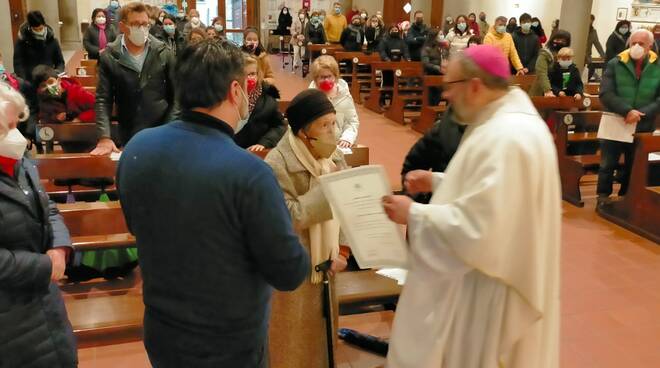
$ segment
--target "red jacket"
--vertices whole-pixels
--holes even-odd
[[[95,102],[95,95],[84,89],[80,83],[73,78],[67,77],[61,77],[60,82],[63,94],[66,98],[66,102],[56,99],[46,98],[39,101],[39,120],[43,123],[52,123],[61,122],[55,117],[60,113],[65,112],[67,116],[67,120],[78,118],[82,122],[91,123],[96,121],[94,108]]]

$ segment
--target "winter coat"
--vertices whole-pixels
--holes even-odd
[[[361,51],[364,40],[364,32],[362,27],[350,25],[343,30],[340,39],[340,43],[343,47],[345,51]]]
[[[579,71],[575,64],[570,65],[568,69],[563,69],[556,61],[552,66],[548,73],[548,75],[553,93],[557,96],[562,91],[568,96],[573,96],[577,94],[583,95],[583,85],[580,72]]]
[[[250,115],[246,124],[234,137],[236,144],[243,148],[247,148],[258,143],[266,148],[271,148],[275,147],[288,128],[282,114],[279,110],[279,105],[277,100],[281,97],[277,88],[265,82],[262,82],[262,92],[256,103],[254,108]]]
[[[174,119],[178,113],[178,108],[175,102],[173,83],[174,56],[171,50],[162,42],[153,37],[149,36],[144,64],[141,72],[122,50],[121,41],[122,37],[118,37],[113,43],[108,44],[106,51],[101,54],[98,66],[98,81],[96,93],[96,103],[95,107],[99,137],[110,137],[110,119],[115,103],[117,110],[117,120],[119,124],[119,137],[120,144],[125,144],[134,134],[143,129],[163,124]]]
[[[369,26],[365,28],[365,37],[367,40],[367,51],[372,52],[378,49],[379,44],[383,38],[385,30],[381,27],[375,28]]]
[[[529,92],[530,96],[543,96],[544,94],[552,89],[548,75],[550,69],[555,60],[555,57],[551,51],[544,47],[539,52],[536,63],[535,70],[537,76]]]
[[[411,148],[405,158],[401,172],[402,184],[407,173],[414,170],[430,170],[434,172],[444,172],[453,156],[457,150],[465,129],[465,127],[458,124],[453,120],[450,110],[447,110],[441,119],[435,122],[432,128],[421,137]],[[423,194],[413,197],[417,202],[428,203],[430,196],[429,194]]]
[[[78,118],[81,122],[92,123],[96,121],[94,108],[95,104],[95,96],[84,88],[75,78],[63,77],[59,80],[63,92],[60,97],[53,98],[47,92],[39,94],[39,119],[40,123],[59,123],[64,122],[57,119],[57,115],[63,112],[66,113],[66,122]]]
[[[83,40],[83,45],[88,54],[89,59],[98,59],[100,50],[99,49],[99,38],[101,30],[96,24],[92,24],[94,25],[89,26],[85,32]],[[105,31],[107,43],[106,45],[116,40],[117,36],[117,32],[115,28],[112,24],[107,24]]]
[[[458,51],[462,50],[467,47],[469,40],[474,34],[468,29],[463,34],[459,33],[455,28],[451,28],[446,36],[446,40],[450,43],[450,54],[452,55]]]
[[[175,28],[175,33],[171,36],[161,28],[154,36],[159,40],[166,44],[172,51],[175,56],[179,53],[185,48],[187,43],[183,35],[179,30]]]
[[[291,27],[293,21],[292,16],[288,13],[290,9],[287,9],[287,14],[285,14],[281,11],[278,18],[278,25],[276,29],[273,33],[273,34],[278,35],[288,35],[292,34],[288,27]]]
[[[347,82],[342,79],[338,79],[337,84],[338,91],[336,96],[330,99],[335,109],[336,115],[336,140],[343,140],[353,144],[355,143],[358,135],[359,125],[359,119],[353,99]],[[313,80],[308,87],[310,88],[318,88]]]
[[[307,40],[305,38],[305,31],[306,27],[309,21],[306,17],[302,23],[298,17],[293,23],[291,29],[291,36],[290,44],[297,46],[298,42],[302,42],[304,46],[307,44]],[[298,40],[299,36],[303,38],[303,40]]]
[[[190,21],[188,21],[184,24],[182,33],[184,38],[184,39],[188,40],[189,35],[193,28],[195,28]],[[202,22],[200,20],[200,23],[198,27],[195,27],[204,30],[206,29],[206,25]]]
[[[660,109],[660,68],[657,55],[651,51],[645,60],[640,79],[635,78],[635,61],[630,57],[629,50],[625,50],[608,63],[602,78],[600,92],[600,98],[606,110],[625,117],[631,109],[635,109],[645,114],[637,125],[636,132],[651,132],[655,130],[655,121]]]
[[[605,62],[608,62],[624,51],[628,48],[627,43],[629,36],[630,38],[631,33],[629,31],[626,35],[621,35],[618,31],[614,31],[608,38],[606,45],[606,51]]]
[[[509,60],[510,64],[516,71],[522,69],[523,67],[517,51],[512,37],[510,33],[499,34],[493,27],[489,32],[484,39],[483,43],[495,46],[499,48],[507,58]]]
[[[409,50],[412,61],[421,61],[421,52],[424,44],[427,38],[429,30],[427,26],[423,24],[419,27],[417,24],[413,23],[409,29],[405,39]]]
[[[72,247],[69,233],[56,206],[49,198],[41,185],[36,166],[25,157],[15,165],[15,179],[0,170],[0,368],[33,367],[68,368],[77,366],[77,352],[76,343],[59,288],[51,279],[51,260],[45,253],[55,247]]]
[[[32,81],[32,71],[38,65],[47,65],[59,71],[64,71],[65,64],[59,42],[54,36],[54,32],[50,26],[46,26],[47,31],[45,40],[39,40],[35,38],[29,25],[26,23],[20,27],[18,40],[15,45],[13,58],[14,70],[18,76],[28,81]]]
[[[318,26],[314,26],[311,21],[306,24],[304,33],[306,41],[313,44],[325,44],[327,41],[327,37],[323,25],[319,24]]]
[[[155,367],[268,367],[267,338],[271,296],[274,288],[281,290],[295,290],[308,276],[311,262],[295,233],[281,190],[272,171],[259,157],[238,147],[233,140],[233,130],[227,123],[200,112],[185,111],[179,120],[138,133],[125,148],[118,166],[117,186],[127,225],[137,239],[143,278],[144,317],[144,344]]]
[[[592,26],[589,31],[586,49],[585,62],[587,64],[591,63],[592,59],[592,50],[593,46],[595,46],[599,55],[603,58],[605,58],[605,52],[599,40],[596,29]]]
[[[410,60],[410,55],[408,47],[406,43],[403,39],[399,38],[392,38],[388,36],[382,39],[379,45],[379,52],[380,56],[383,61],[406,61]]]
[[[479,36],[483,39],[486,35],[488,32],[490,28],[490,25],[485,21],[478,20],[477,22],[479,27]]]
[[[421,56],[425,74],[436,75],[441,75],[441,65],[444,58],[443,54],[447,50],[442,50],[438,44],[434,45],[427,45],[423,48]]]
[[[514,31],[512,36],[514,41],[515,47],[523,67],[528,69],[530,74],[535,71],[536,60],[538,56],[540,45],[538,37],[534,32],[524,33],[521,29]]]

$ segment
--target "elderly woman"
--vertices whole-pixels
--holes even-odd
[[[247,96],[249,104],[249,118],[239,122],[234,139],[238,145],[251,151],[256,152],[275,147],[286,131],[287,127],[278,106],[278,100],[280,96],[279,90],[274,86],[264,81],[258,71],[258,60],[253,56],[247,56],[246,59],[245,69],[247,89]]]
[[[336,112],[336,138],[338,142],[338,146],[347,148],[354,145],[358,136],[359,120],[353,99],[347,82],[340,78],[338,65],[335,59],[331,56],[323,55],[314,60],[311,69],[312,82],[310,83],[309,88],[315,88],[320,90],[326,95],[333,105]]]
[[[66,260],[72,249],[69,234],[55,205],[49,199],[42,186],[35,166],[24,157],[27,141],[16,128],[18,121],[28,118],[28,110],[22,96],[6,84],[0,81],[0,327],[0,367],[77,367],[76,343],[57,283],[64,275]]]
[[[83,42],[84,47],[87,52],[90,59],[98,59],[100,52],[104,50],[107,45],[115,40],[117,36],[117,32],[113,24],[109,23],[107,19],[106,12],[102,9],[98,8],[93,11],[92,16],[93,24],[87,28],[84,35]]]
[[[288,132],[268,155],[265,160],[272,168],[282,189],[296,230],[302,243],[311,254],[311,279],[294,291],[287,293],[274,292],[269,337],[271,366],[293,368],[328,368],[327,347],[323,309],[323,298],[322,273],[315,271],[315,266],[332,259],[330,287],[334,289],[334,274],[346,268],[346,257],[339,252],[340,228],[318,182],[319,176],[347,168],[341,151],[336,150],[336,143],[334,134],[335,110],[325,94],[315,89],[308,89],[297,95],[292,101],[286,112],[290,127]],[[332,310],[336,327],[338,304],[335,298]]]

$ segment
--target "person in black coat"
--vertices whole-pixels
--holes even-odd
[[[539,36],[532,30],[532,18],[529,14],[525,13],[520,16],[520,27],[513,32],[512,37],[518,54],[523,67],[527,69],[529,73],[534,73],[536,62],[540,48]],[[516,72],[513,68],[511,72]]]
[[[23,118],[27,118],[25,103],[20,94],[4,84],[0,82],[0,115],[3,119],[0,124],[0,367],[6,368],[21,367],[45,367],[68,368],[77,367],[77,356],[76,343],[59,288],[56,282],[64,276],[66,260],[72,249],[69,233],[55,205],[49,198],[42,186],[35,165],[23,156],[28,142],[15,128],[18,121],[17,111],[21,112]],[[9,104],[15,115],[9,118]]]
[[[162,30],[156,36],[159,40],[165,43],[172,51],[175,56],[186,46],[186,41],[182,33],[177,29],[176,24],[176,18],[169,14],[166,14],[163,19],[163,23]]]
[[[359,14],[357,14],[352,17],[350,25],[342,31],[340,38],[340,43],[343,47],[345,51],[361,51],[364,40],[364,31],[361,25],[361,19]]]
[[[580,72],[573,61],[574,52],[569,48],[563,48],[558,51],[557,60],[552,65],[548,73],[548,75],[553,93],[557,96],[572,96],[577,99],[581,99],[583,94],[583,85]]]
[[[401,173],[403,188],[405,192],[405,177],[407,173],[416,170],[430,170],[434,172],[444,172],[453,156],[457,150],[465,130],[465,126],[457,124],[454,119],[450,108],[445,113],[442,118],[437,121],[432,128],[421,137],[413,146],[408,153],[404,161]],[[411,197],[416,201],[422,203],[428,203],[431,196],[430,192],[413,196]]]
[[[258,63],[256,58],[250,56],[246,58],[246,64],[245,68],[247,81],[249,108],[249,117],[235,134],[234,139],[237,144],[241,147],[256,152],[275,147],[288,128],[282,114],[279,110],[278,100],[280,96],[279,90],[274,86],[264,82],[258,74]]]
[[[89,59],[98,59],[100,52],[104,50],[106,46],[117,38],[117,32],[113,24],[107,22],[107,17],[105,11],[102,9],[98,8],[93,11],[92,16],[93,24],[88,27],[84,35],[83,41],[83,45],[88,54]],[[102,33],[105,34],[105,40],[102,39]]]
[[[373,14],[370,19],[365,28],[365,37],[367,41],[367,51],[372,52],[377,50],[380,42],[384,36],[385,30],[384,24],[382,20],[377,16]]]
[[[305,27],[304,32],[305,39],[307,40],[308,44],[323,44],[327,43],[327,37],[325,33],[324,27],[320,18],[319,12],[314,11],[311,16],[309,21]]]
[[[13,60],[15,73],[20,77],[31,82],[33,68],[39,65],[48,65],[59,71],[64,71],[65,64],[59,42],[54,36],[54,32],[50,26],[46,25],[44,17],[40,11],[32,11],[27,14],[27,22],[20,27],[18,40],[15,45]]]
[[[396,26],[389,27],[388,37],[384,38],[379,45],[379,53],[383,61],[410,61],[410,55],[408,47],[405,41],[401,37],[401,30]]]
[[[408,31],[405,39],[410,53],[410,58],[414,61],[421,61],[421,52],[428,35],[429,29],[424,23],[424,17],[423,12],[419,10],[415,12],[414,17],[415,21],[411,26]]]
[[[628,20],[622,20],[617,23],[615,29],[612,33],[608,38],[606,44],[606,52],[605,63],[609,62],[609,61],[628,48],[627,43],[630,36],[631,24]]]
[[[290,35],[291,33],[290,29],[293,21],[290,12],[289,8],[283,7],[280,12],[278,19],[278,24],[277,29],[272,34],[279,35]]]

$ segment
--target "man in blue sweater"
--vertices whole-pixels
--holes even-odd
[[[240,50],[228,44],[206,41],[183,50],[177,64],[175,78],[178,98],[184,111],[179,120],[140,132],[126,146],[119,164],[117,179],[120,198],[128,226],[136,236],[144,284],[144,343],[153,367],[268,367],[267,337],[272,287],[281,290],[295,290],[307,276],[310,260],[295,234],[283,195],[271,170],[261,159],[237,146],[232,139],[238,121],[247,117],[248,108],[243,57]]]

